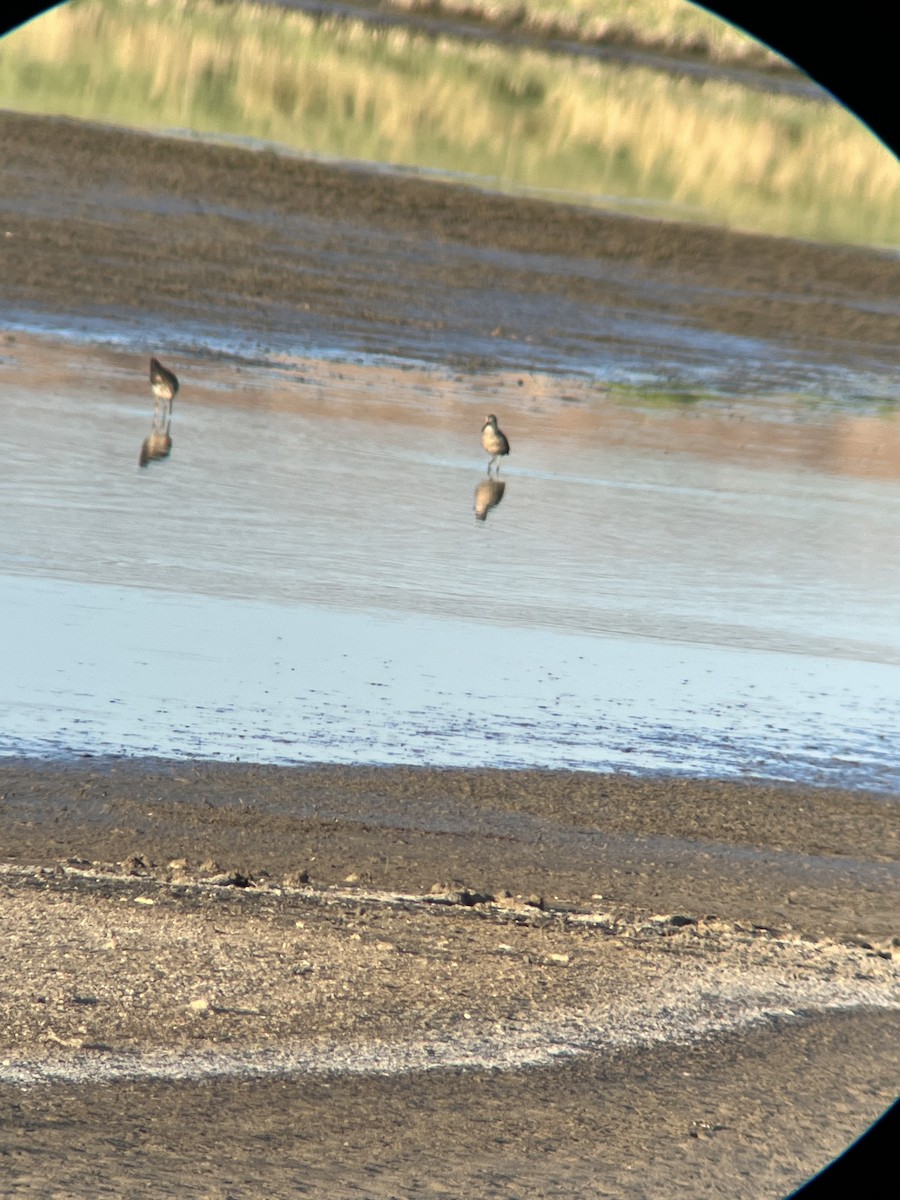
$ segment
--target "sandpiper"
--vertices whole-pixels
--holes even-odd
[[[160,428],[165,421],[171,419],[172,402],[179,388],[178,380],[174,373],[162,365],[155,357],[151,357],[149,376],[155,400],[153,423],[155,429]]]
[[[153,392],[158,399],[167,402],[171,402],[179,389],[178,379],[174,373],[162,365],[155,357],[151,357],[149,375]]]
[[[496,463],[499,472],[499,458],[509,454],[509,441],[497,425],[497,417],[493,414],[489,414],[482,429],[481,437],[483,448],[491,457],[487,467],[490,475],[491,467]]]
[[[149,375],[155,402],[150,434],[142,444],[139,460],[140,467],[146,467],[150,460],[164,458],[171,452],[172,442],[170,431],[172,412],[172,402],[179,388],[179,384],[176,375],[160,363],[155,357],[151,357]]]

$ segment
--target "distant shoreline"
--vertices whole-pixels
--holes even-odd
[[[718,75],[739,76],[742,83],[774,90],[786,90],[810,96],[827,94],[792,63],[748,36],[735,46],[716,47],[702,28],[704,17],[697,13],[698,30],[685,36],[626,21],[593,19],[550,6],[547,11],[509,0],[489,5],[475,0],[358,0],[334,3],[330,0],[257,0],[261,3],[329,18],[355,20],[382,26],[400,25],[419,32],[492,40],[554,52],[595,54],[640,61],[650,65]],[[709,21],[718,20],[710,13]]]

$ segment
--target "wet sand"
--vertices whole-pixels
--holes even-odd
[[[252,879],[281,879],[305,870],[316,887],[338,887],[351,873],[378,890],[423,893],[435,885],[460,880],[476,892],[499,895],[504,891],[592,909],[597,893],[631,909],[714,914],[727,920],[796,928],[816,936],[890,938],[896,930],[898,837],[895,800],[880,794],[705,780],[664,779],[561,771],[432,770],[427,768],[286,767],[122,759],[95,765],[88,759],[65,766],[0,763],[5,861],[48,866],[60,861],[117,863],[137,854],[160,868],[185,856],[194,870],[207,860]]]
[[[825,1164],[894,1100],[898,1067],[896,802],[892,797],[816,789],[562,773],[275,767],[87,759],[64,765],[12,760],[0,765],[0,890],[3,904],[0,1165],[5,1196],[559,1196],[782,1195]],[[454,293],[487,294],[501,272],[504,292],[636,305],[709,328],[773,338],[855,362],[896,358],[898,263],[890,256],[623,219],[350,170],[241,152],[7,115],[0,117],[9,177],[2,201],[2,301],[48,313],[105,315],[123,325],[233,322],[267,340],[318,319],[357,346],[489,366],[496,317]],[[524,250],[605,262],[603,279],[548,267],[538,280],[497,255]],[[465,278],[415,251],[424,239],[477,248]],[[563,334],[537,325],[524,304],[509,335],[553,355]],[[375,243],[413,275],[359,270],[353,247]],[[284,271],[286,225],[297,269]]]

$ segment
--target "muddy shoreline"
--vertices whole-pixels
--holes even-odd
[[[372,889],[423,893],[435,886],[465,886],[479,893],[541,895],[557,904],[592,907],[597,894],[618,907],[706,914],[832,936],[890,937],[896,930],[897,833],[895,800],[882,795],[811,788],[548,771],[433,770],[421,768],[300,767],[89,759],[66,765],[0,763],[0,799],[5,861],[50,866],[65,860],[113,865],[134,856],[165,872],[166,863],[184,859],[188,871],[209,860],[248,879],[279,880],[304,871],[315,886],[333,887],[353,876]]]

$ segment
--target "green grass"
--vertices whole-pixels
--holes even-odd
[[[321,21],[278,8],[172,0],[77,0],[45,14],[0,41],[0,106],[159,130],[186,130],[270,141],[304,154],[380,162],[480,177],[505,190],[529,188],[586,203],[808,238],[895,246],[900,244],[900,164],[867,130],[840,106],[624,65],[419,36],[402,29],[378,31],[357,22]]]

